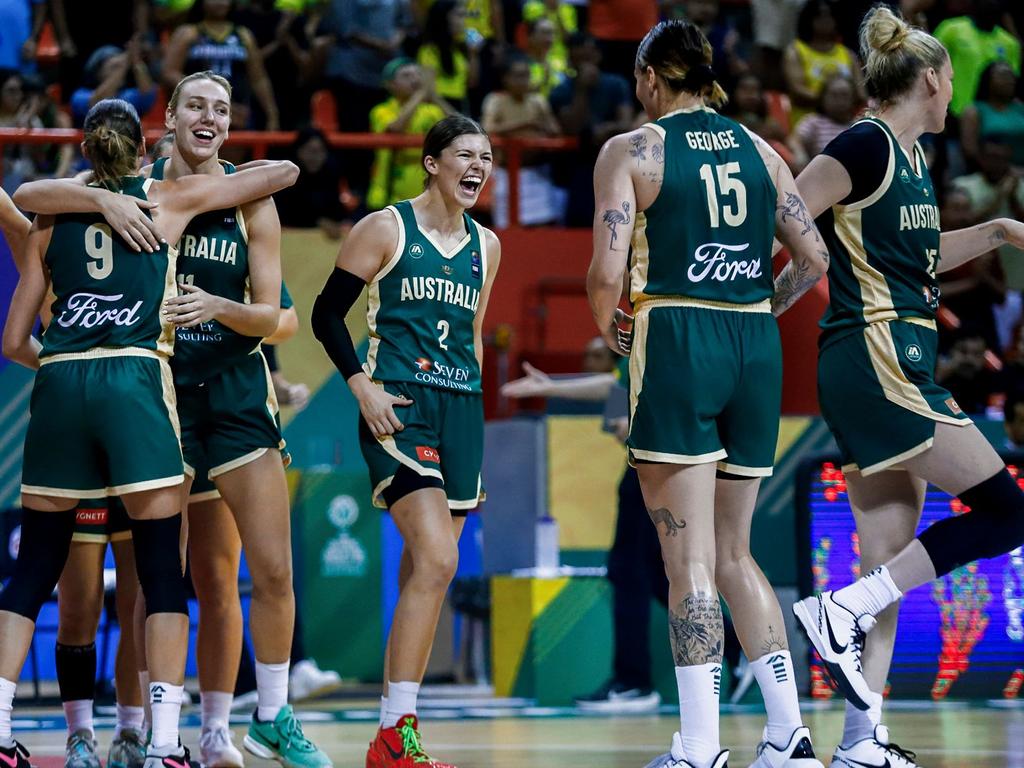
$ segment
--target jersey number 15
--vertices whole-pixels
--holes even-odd
[[[747,198],[745,186],[741,180],[734,177],[741,172],[739,163],[734,161],[719,165],[703,164],[700,168],[700,176],[706,187],[710,227],[718,228],[723,218],[726,226],[735,227],[742,225],[747,216]],[[719,199],[735,195],[735,204],[728,202],[723,206]]]

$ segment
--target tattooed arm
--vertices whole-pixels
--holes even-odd
[[[940,240],[940,259],[937,272],[942,273],[956,268],[967,262],[1004,244],[1014,245],[1018,248],[1024,248],[1024,224],[1008,218],[1002,218],[962,229],[942,233]]]
[[[788,167],[777,153],[758,137],[755,142],[769,172],[773,177],[777,192],[776,219],[776,235],[789,250],[792,259],[783,268],[775,280],[775,289],[771,304],[773,313],[777,318],[818,282],[828,269],[829,255],[808,208],[797,189],[796,184]]]
[[[628,353],[628,344],[623,344],[617,331],[616,312],[623,290],[623,278],[626,271],[629,249],[636,211],[636,196],[631,169],[639,162],[634,152],[638,149],[633,140],[640,131],[613,137],[603,146],[596,163],[594,173],[595,201],[595,215],[593,227],[593,255],[587,278],[587,289],[594,320],[610,348],[620,354]]]

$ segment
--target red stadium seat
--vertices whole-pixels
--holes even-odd
[[[323,89],[314,92],[311,98],[311,118],[313,126],[326,133],[338,131],[337,110],[335,98],[329,90]]]

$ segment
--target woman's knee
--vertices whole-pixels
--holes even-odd
[[[454,542],[449,546],[437,546],[420,553],[413,553],[413,573],[411,577],[422,583],[440,591],[446,590],[454,578],[458,565],[458,550]]]

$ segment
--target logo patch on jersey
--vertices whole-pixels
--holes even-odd
[[[762,276],[761,261],[757,258],[748,260],[737,258],[736,255],[745,252],[749,247],[749,243],[738,245],[730,245],[718,243],[707,243],[697,247],[693,256],[695,263],[688,268],[687,275],[692,282],[699,283],[706,278],[721,282],[730,282],[739,278],[754,279]]]
[[[103,508],[99,509],[80,509],[76,509],[76,514],[75,521],[77,525],[104,525],[107,523],[108,513],[107,509]]]
[[[415,360],[415,365],[420,371],[427,372],[431,371],[434,365],[433,361],[432,361],[424,357],[420,357]]]
[[[474,249],[471,253],[471,273],[473,277],[479,280],[481,277],[481,258],[479,252]]]
[[[107,295],[84,293],[77,293],[68,298],[65,310],[56,318],[56,322],[63,327],[79,326],[89,328],[110,323],[119,326],[132,326],[140,320],[138,313],[143,303],[141,299],[131,307],[115,306],[109,308],[109,304],[115,304],[123,299],[123,294]],[[100,302],[106,303],[105,308],[100,308]]]
[[[910,176],[908,170],[905,168],[901,168],[900,173],[900,177],[901,181],[906,182],[910,182]]]
[[[451,275],[454,271],[453,267],[446,264],[441,265],[442,272],[446,275]]]
[[[416,372],[413,378],[419,383],[464,391],[474,391],[469,384],[471,373],[470,369],[449,365],[442,362],[432,361],[424,357],[420,357],[415,360]]]
[[[423,461],[435,463],[440,463],[440,456],[438,451],[431,447],[421,446],[417,446],[416,451],[419,461]]]
[[[950,397],[945,400],[945,403],[951,412],[955,415],[962,415],[962,410],[958,404],[953,397]]]
[[[424,250],[422,246],[418,243],[414,243],[409,246],[408,251],[409,256],[414,259],[420,259],[424,254]]]
[[[922,358],[922,349],[916,344],[909,344],[905,350],[906,358],[912,362],[919,362]]]

